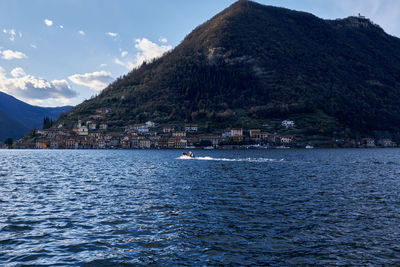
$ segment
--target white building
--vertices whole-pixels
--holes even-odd
[[[149,131],[149,127],[146,125],[142,125],[144,126],[140,126],[136,128],[136,129],[139,134],[148,133]]]
[[[295,122],[290,120],[285,120],[283,121],[282,121],[281,125],[287,129],[289,128],[293,128],[295,126]]]
[[[197,132],[198,130],[198,125],[196,124],[188,124],[186,125],[185,126],[185,132]]]
[[[172,126],[164,126],[163,129],[163,133],[170,133],[174,131],[174,127]]]
[[[243,137],[243,129],[231,129],[231,137]]]
[[[138,134],[148,133],[149,131],[149,126],[146,124],[137,124],[133,125],[125,127],[125,132],[131,131],[132,130],[136,130]]]
[[[182,131],[175,131],[177,132],[173,132],[172,135],[174,137],[186,137],[186,132]]]
[[[87,136],[88,134],[88,127],[86,126],[82,126],[78,128],[78,135],[83,136]]]
[[[281,136],[280,138],[280,142],[283,143],[288,144],[293,142],[294,140],[294,136]]]
[[[146,126],[150,128],[155,127],[155,123],[151,121],[147,121],[145,124]]]
[[[97,124],[95,123],[89,123],[88,126],[89,130],[96,130],[97,126]]]

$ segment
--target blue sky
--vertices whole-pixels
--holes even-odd
[[[32,104],[43,106],[75,105],[100,92],[106,85],[146,60],[159,56],[179,44],[194,28],[235,2],[234,0],[125,0],[0,0],[0,90]],[[400,37],[400,1],[394,0],[258,0],[259,3],[309,12],[319,17],[328,19],[343,18],[360,12],[382,27],[387,33]]]

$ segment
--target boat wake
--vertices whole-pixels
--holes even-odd
[[[207,157],[200,157],[190,158],[186,156],[181,156],[177,158],[180,159],[196,160],[209,161],[216,161],[235,162],[283,162],[284,160],[285,159],[281,159],[261,158],[216,158],[205,156]]]

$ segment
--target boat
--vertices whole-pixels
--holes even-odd
[[[212,150],[215,148],[212,146],[207,146],[202,149],[206,150]]]
[[[308,149],[312,149],[315,148],[311,145],[308,145],[304,148]]]
[[[181,158],[190,159],[195,158],[194,154],[190,151],[188,153],[184,152],[182,154]]]

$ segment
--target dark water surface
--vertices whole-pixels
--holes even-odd
[[[378,150],[276,150],[254,151],[197,151],[199,159],[189,160],[178,159],[180,151],[5,151],[0,151],[0,266],[39,265],[68,265],[103,266],[152,264],[165,266],[190,265],[259,265],[346,264],[363,265],[400,264],[400,149],[382,149]]]

